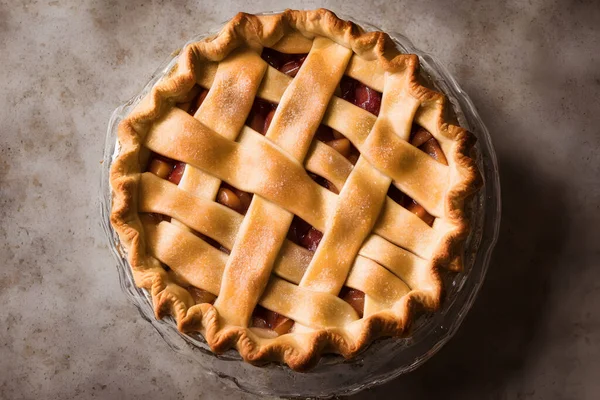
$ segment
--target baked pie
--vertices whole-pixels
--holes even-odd
[[[188,45],[181,51],[173,68],[118,126],[119,150],[109,176],[113,192],[111,222],[127,251],[136,284],[150,292],[157,319],[172,314],[181,332],[200,332],[215,353],[235,347],[246,361],[258,364],[270,361],[282,362],[299,371],[312,367],[323,353],[337,353],[349,358],[381,336],[406,336],[417,313],[439,308],[443,287],[440,272],[462,270],[462,249],[469,231],[464,202],[479,186],[480,178],[472,153],[474,137],[455,123],[445,96],[430,89],[420,76],[418,56],[400,53],[385,32],[367,32],[351,22],[341,20],[326,9],[311,11],[288,10],[276,15],[238,14],[214,36]]]

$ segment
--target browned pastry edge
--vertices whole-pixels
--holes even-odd
[[[266,17],[240,13],[224,26],[220,33],[205,42],[197,42],[186,47],[180,55],[175,68],[153,88],[149,96],[119,125],[118,134],[120,149],[111,169],[110,178],[113,194],[111,222],[127,251],[136,284],[150,291],[157,319],[172,314],[177,321],[179,330],[183,332],[201,331],[214,352],[222,352],[234,346],[246,361],[256,364],[272,361],[283,362],[298,371],[307,370],[317,363],[322,353],[337,353],[347,358],[353,357],[377,337],[406,335],[418,307],[433,311],[440,306],[442,289],[440,268],[462,271],[462,248],[469,231],[469,224],[464,209],[464,201],[480,187],[481,181],[475,160],[468,155],[475,141],[474,136],[462,128],[447,123],[444,118],[447,105],[445,96],[421,85],[418,81],[418,56],[400,54],[387,34],[380,32],[365,32],[354,23],[341,20],[327,9],[311,11],[287,10],[281,14]],[[455,143],[446,158],[453,160],[458,178],[448,193],[445,207],[446,219],[454,226],[442,239],[432,258],[430,273],[437,284],[429,291],[413,290],[392,308],[369,316],[344,327],[283,335],[273,339],[260,338],[247,328],[227,326],[222,328],[216,309],[208,304],[196,305],[187,291],[170,280],[158,260],[147,254],[142,225],[138,215],[137,198],[141,168],[139,158],[143,140],[151,122],[160,117],[166,107],[183,98],[196,82],[196,65],[203,60],[220,61],[241,44],[253,47],[272,46],[286,34],[296,29],[308,37],[325,36],[347,47],[366,59],[377,59],[386,71],[399,71],[408,68],[411,73],[411,94],[422,102],[421,107],[429,107],[437,113],[439,130]]]

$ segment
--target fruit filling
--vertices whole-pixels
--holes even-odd
[[[251,326],[254,327],[273,330],[275,332],[279,335],[282,335],[289,332],[294,324],[293,320],[277,313],[264,308],[260,306],[257,306],[253,313],[251,321]]]
[[[228,207],[241,214],[245,215],[250,205],[252,198],[252,194],[242,191],[231,186],[224,182],[223,181],[217,195],[217,202]]]
[[[190,294],[194,300],[196,304],[210,303],[211,305],[215,301],[217,296],[205,290],[198,288],[194,286],[189,286],[185,288]]]
[[[340,82],[341,97],[345,100],[377,116],[378,116],[380,110],[382,95],[381,93],[365,85],[354,79],[347,76],[343,76]]]
[[[152,173],[163,179],[166,179],[175,184],[179,184],[185,170],[185,163],[176,161],[155,153],[151,153],[147,167],[147,171]]]
[[[321,240],[323,235],[320,231],[313,227],[298,216],[294,216],[292,223],[291,223],[287,238],[298,245],[315,252]]]
[[[181,103],[176,104],[177,107],[185,111],[189,114],[193,116],[199,108],[205,99],[208,93],[208,90],[203,88],[198,85],[196,85],[191,91],[192,94],[195,93],[195,95],[192,95],[192,100],[187,102]]]
[[[432,134],[425,129],[417,126],[418,127],[413,127],[413,130],[411,134],[410,143],[416,147],[423,151],[444,165],[449,165],[439,143],[432,135]]]
[[[264,48],[261,56],[270,66],[291,77],[295,77],[306,58],[308,54],[285,54],[269,48]]]
[[[359,156],[359,152],[350,141],[341,133],[331,128],[324,125],[320,125],[315,133],[314,138],[330,146],[353,164],[355,164]]]
[[[344,286],[340,292],[339,297],[343,300],[350,304],[355,310],[358,314],[361,319],[364,313],[364,305],[365,295],[362,291]]]
[[[277,105],[261,99],[260,98],[256,98],[246,121],[246,125],[262,135],[266,134],[271,122],[275,112]]]
[[[144,219],[148,223],[154,224],[158,224],[163,221],[165,221],[170,222],[171,218],[168,216],[162,214],[154,213],[144,213],[146,214],[142,214]]]

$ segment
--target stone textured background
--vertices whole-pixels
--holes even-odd
[[[99,224],[99,175],[106,125],[113,109],[136,93],[161,61],[191,36],[233,16],[236,11],[326,7],[410,36],[418,47],[439,57],[473,99],[490,130],[500,159],[504,206],[501,236],[489,273],[477,303],[454,339],[422,368],[389,384],[362,393],[354,399],[378,398],[511,399],[600,399],[600,156],[600,3],[593,1],[424,1],[256,2],[132,1],[0,1],[0,48],[2,71],[0,90],[0,305],[0,398],[224,398],[255,399],[225,387],[217,378],[203,376],[201,367],[173,353],[121,292],[113,260]]]

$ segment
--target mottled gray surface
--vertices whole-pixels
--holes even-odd
[[[113,1],[0,1],[0,49],[2,54],[0,160],[0,329],[0,398],[255,398],[228,389],[216,378],[203,376],[201,367],[173,353],[121,292],[114,263],[99,224],[98,199],[100,162],[108,118],[115,107],[136,93],[161,61],[188,38],[231,16],[238,10],[255,11],[284,8],[284,3],[270,1],[228,3]],[[301,2],[286,5],[308,8],[322,5],[412,37],[417,46],[438,56],[473,98],[492,133],[499,157],[503,187],[504,215],[500,241],[481,295],[456,337],[421,369],[384,386],[364,392],[355,398],[409,398],[484,399],[596,399],[600,397],[600,257],[598,241],[600,221],[600,94],[600,5],[593,1],[438,1],[397,3],[378,1]]]

